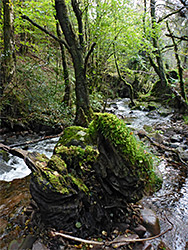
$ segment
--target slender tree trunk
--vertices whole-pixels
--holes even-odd
[[[156,16],[155,12],[156,6],[155,7],[156,0],[150,0],[151,17],[152,27],[153,35],[152,37],[153,45],[155,49],[155,54],[157,65],[155,66],[154,60],[153,62],[151,57],[150,60],[151,64],[154,68],[154,69],[158,75],[160,79],[160,83],[162,88],[166,88],[168,84],[168,83],[165,72],[163,61],[160,49],[158,42],[158,35],[156,29],[156,24],[157,26],[156,20]]]
[[[67,8],[65,1],[66,0],[55,0],[55,7],[58,19],[66,41],[69,46],[69,51],[72,57],[74,67],[76,83],[75,82],[76,102],[76,113],[75,124],[84,126],[87,124],[87,120],[90,120],[91,116],[91,110],[90,106],[88,90],[86,78],[84,67],[84,59],[83,36],[82,38],[83,30],[79,35],[79,39],[76,37],[69,19]],[[77,6],[73,8],[77,19],[78,20],[79,32],[81,31],[82,27],[80,24],[80,20],[79,13],[77,13],[75,8],[79,7],[78,6],[78,4],[75,0],[71,2],[74,2]]]
[[[168,31],[172,40],[174,47],[175,56],[177,64],[178,71],[179,75],[178,73],[180,84],[181,95],[185,100],[186,102],[187,100],[186,95],[184,82],[183,77],[183,68],[182,68],[180,59],[178,53],[178,47],[174,37],[173,38],[173,34],[168,23],[169,22],[166,22]]]
[[[65,93],[63,99],[63,103],[68,106],[71,106],[71,90],[69,78],[69,74],[68,67],[66,59],[65,50],[64,45],[61,43],[59,43],[60,45],[62,61],[63,71],[64,80],[65,84]],[[56,28],[58,37],[61,41],[61,34],[59,24],[58,22]]]
[[[0,97],[2,97],[6,90],[13,83],[15,75],[16,60],[15,53],[14,35],[13,20],[13,5],[9,3],[11,2],[8,0],[3,0],[3,40],[4,50],[2,56],[1,54],[0,74]]]

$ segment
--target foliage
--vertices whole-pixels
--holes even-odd
[[[148,59],[148,55],[155,60],[157,55],[151,39],[157,37],[160,49],[163,57],[170,68],[175,67],[170,39],[166,35],[165,21],[156,22],[154,31],[151,26],[151,20],[148,7],[145,14],[142,5],[135,4],[132,0],[117,0],[97,1],[85,0],[79,2],[79,6],[82,12],[82,16],[84,27],[85,49],[85,58],[93,43],[96,42],[95,48],[89,58],[87,69],[87,76],[90,94],[91,106],[96,111],[100,111],[102,102],[110,95],[110,97],[117,96],[117,82],[107,81],[109,75],[115,75],[116,71],[113,54],[113,44],[115,44],[117,55],[117,61],[123,77],[130,83],[134,83],[135,75],[138,80],[139,88],[135,87],[135,91],[142,91],[146,92],[150,90],[153,83],[157,80],[156,75],[150,69],[151,65]],[[17,78],[15,83],[7,88],[8,95],[3,98],[2,104],[7,104],[13,112],[13,117],[37,119],[38,118],[48,123],[60,121],[69,126],[73,121],[75,110],[75,105],[72,109],[61,104],[65,89],[61,63],[61,56],[58,43],[22,18],[21,15],[27,15],[31,19],[52,33],[56,35],[56,21],[54,17],[55,13],[53,2],[48,0],[40,1],[24,1],[16,0],[10,2],[14,7],[14,31],[16,44],[17,58],[16,71],[17,69]],[[179,36],[185,36],[187,32],[185,14],[188,12],[184,8],[183,12],[172,15],[168,18],[174,35]],[[187,67],[186,57],[187,53],[186,47],[187,41],[176,40],[178,43],[180,56],[182,59],[182,66]],[[70,18],[77,36],[79,35],[76,19],[71,6],[71,2],[67,1]],[[75,80],[73,72],[73,66],[70,57],[66,51],[66,56],[68,61],[71,83],[73,88]],[[164,8],[157,12],[157,21],[161,20],[169,13],[169,9]],[[0,30],[3,31],[3,13],[1,10],[0,15]],[[1,58],[3,53],[2,32],[0,34],[0,44]],[[177,8],[176,3],[167,2],[173,11]],[[172,83],[177,89],[179,88],[178,81]],[[72,98],[73,104],[75,104],[75,96],[73,93]],[[13,97],[11,102],[10,100],[11,95]],[[144,19],[144,23],[140,20]]]

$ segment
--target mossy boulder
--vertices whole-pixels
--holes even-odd
[[[154,187],[157,179],[154,173],[153,168],[152,156],[147,151],[140,142],[138,142],[131,131],[126,127],[125,123],[112,114],[100,114],[95,114],[95,118],[90,124],[88,128],[74,126],[66,128],[55,147],[53,155],[50,159],[38,157],[37,170],[32,172],[31,187],[31,194],[38,205],[42,219],[46,224],[56,228],[73,232],[77,235],[84,237],[87,235],[91,235],[105,230],[109,231],[113,229],[114,223],[125,219],[128,212],[126,208],[128,202],[135,202],[142,198],[144,192]],[[124,206],[124,218],[119,212],[118,207]]]

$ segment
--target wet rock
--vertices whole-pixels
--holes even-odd
[[[178,134],[174,134],[176,135],[173,135],[170,139],[172,143],[177,142],[182,142],[183,140],[182,136]]]
[[[143,127],[146,132],[151,133],[153,131],[153,127],[148,125],[144,125]]]
[[[35,242],[32,247],[32,250],[50,250],[40,241],[42,240],[39,240],[35,241]]]
[[[143,224],[145,227],[153,236],[158,234],[160,233],[160,229],[159,220],[157,216],[151,209],[145,208],[143,209],[141,209],[141,215],[143,219]]]
[[[146,242],[144,245],[143,249],[141,250],[155,250],[151,243]]]
[[[184,150],[182,147],[178,147],[177,149],[179,152],[180,156],[184,161],[188,161],[188,150]]]
[[[154,136],[154,140],[159,143],[161,143],[159,144],[163,143],[164,139],[164,136],[158,132],[155,132]]]
[[[111,103],[110,107],[114,109],[118,109],[117,103]]]
[[[180,145],[180,143],[176,142],[174,143],[170,143],[169,146],[170,147],[175,149],[179,147]]]
[[[142,238],[146,232],[146,228],[142,225],[138,225],[137,227],[133,229],[134,232],[140,236],[138,237],[141,237]]]

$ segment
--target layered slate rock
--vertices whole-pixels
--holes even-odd
[[[134,137],[132,132],[127,128],[123,121],[119,120],[116,116],[109,114],[96,114],[95,118],[88,128],[74,126],[65,129],[63,134],[54,149],[53,155],[50,160],[43,156],[36,155],[32,161],[33,165],[32,175],[30,188],[32,196],[38,206],[42,221],[48,226],[72,232],[76,235],[83,237],[90,235],[97,235],[103,230],[110,232],[115,228],[126,224],[130,212],[127,202],[135,202],[142,198],[143,192],[154,187],[157,179],[153,171],[151,156]]]

